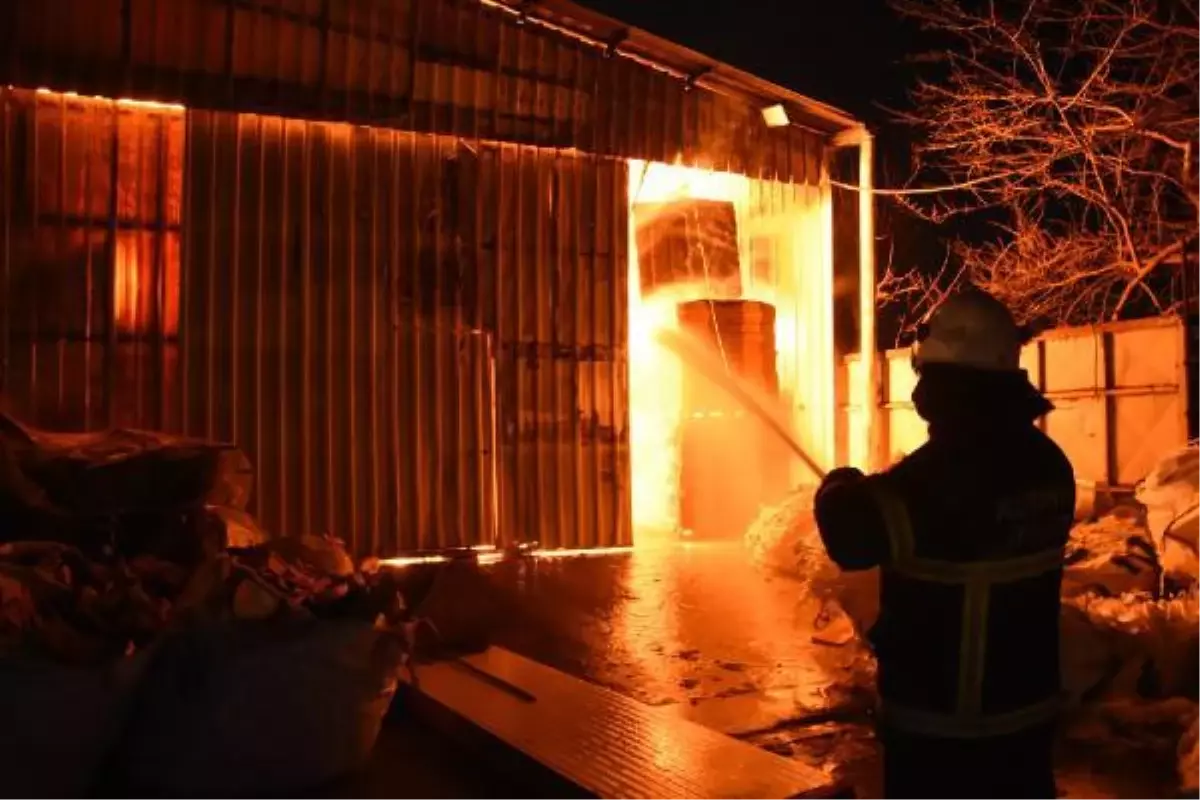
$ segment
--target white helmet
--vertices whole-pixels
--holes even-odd
[[[1025,336],[1006,306],[991,295],[979,289],[971,288],[951,296],[935,309],[926,324],[921,326],[913,353],[913,365],[918,371],[927,364],[943,364],[989,371],[1014,372],[1020,370],[1020,355]]]

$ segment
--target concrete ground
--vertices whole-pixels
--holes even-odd
[[[789,579],[766,577],[752,566],[740,543],[643,546],[628,554],[504,562],[487,568],[486,603],[475,602],[479,591],[460,592],[461,609],[480,616],[479,623],[491,630],[493,641],[544,663],[655,705],[669,706],[683,716],[771,750],[842,774],[860,796],[879,796],[878,757],[870,729],[869,659],[854,646],[833,647],[813,642],[815,608]],[[1079,744],[1063,750],[1060,780],[1061,793],[1069,797],[1167,797],[1175,783],[1171,762],[1117,743],[1102,752]]]

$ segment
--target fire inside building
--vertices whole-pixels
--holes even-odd
[[[5,489],[35,486],[16,504],[39,538],[79,545],[97,567],[61,566],[70,620],[26,614],[0,632],[80,669],[12,702],[18,746],[0,765],[30,795],[95,792],[98,778],[151,793],[270,794],[301,791],[378,763],[385,788],[336,791],[410,797],[435,772],[432,795],[490,796],[498,784],[466,788],[460,759],[423,744],[447,716],[510,745],[533,761],[516,773],[567,778],[553,796],[784,796],[833,790],[829,775],[541,665],[562,657],[586,625],[568,613],[485,632],[504,645],[419,667],[398,724],[382,725],[412,653],[481,640],[468,634],[506,605],[529,600],[505,570],[552,556],[630,551],[633,542],[740,537],[761,506],[817,476],[765,431],[779,424],[826,466],[837,456],[866,463],[868,424],[851,432],[835,411],[851,399],[834,366],[857,349],[870,377],[874,331],[871,194],[836,215],[830,181],[836,160],[869,190],[872,140],[862,124],[835,109],[567,2],[520,4],[473,0],[22,0],[0,8],[0,379]],[[90,717],[74,699],[57,726],[54,710],[83,691],[69,677],[151,660],[142,680],[98,688]],[[686,358],[693,346],[769,413],[756,419]],[[595,638],[596,651],[621,646],[646,665],[664,650],[631,628]],[[571,607],[571,591],[624,592],[617,581],[592,576],[535,605],[549,614]],[[219,446],[249,461],[216,501],[211,454]],[[481,588],[453,568],[463,557],[493,569]],[[205,669],[202,694],[178,691],[174,676]],[[197,662],[188,637],[209,641],[217,657]],[[145,607],[97,630],[96,620],[132,604]],[[133,717],[109,725],[135,688]],[[409,606],[435,631],[425,645]]]
[[[0,693],[4,787],[23,796],[386,796],[807,797],[879,792],[877,651],[865,633],[880,615],[878,558],[837,569],[815,521],[813,488],[836,465],[875,469],[925,442],[910,351],[877,352],[871,133],[861,122],[834,108],[564,0],[10,0],[0,4]],[[891,671],[959,686],[954,711],[985,733],[984,686],[1028,674],[1052,686],[1061,601],[1064,702],[1079,710],[1098,697],[1131,702],[1191,764],[1188,793],[1196,787],[1196,447],[1187,448],[1188,358],[1180,319],[1165,317],[1050,332],[1020,349],[1021,389],[1058,407],[1020,428],[1070,459],[1078,502],[1070,544],[1036,553],[1037,580],[1062,578],[1061,596],[1021,590],[995,596],[1036,600],[1040,673],[1026,663],[1027,618],[1011,616],[998,647],[989,624],[991,584],[1023,580],[978,562],[920,560],[915,581],[963,599],[919,607],[946,623],[936,644],[879,649],[941,660]],[[1139,757],[1076,756],[1073,796],[1091,794],[1101,761],[1143,782],[1129,796],[1159,796],[1176,772]],[[953,761],[973,792],[996,775],[915,743],[889,753],[890,765],[935,778]],[[1068,535],[1070,474],[1057,458],[1054,527]],[[1005,330],[1002,377],[1019,377],[1016,321],[1000,308]],[[882,548],[913,552],[911,519]],[[1047,726],[1037,776],[1053,783]],[[1144,506],[1133,514],[1109,501],[1120,492]],[[983,467],[963,479],[999,484]],[[1049,687],[1037,714],[1058,711]],[[947,718],[921,706],[913,719]]]
[[[7,5],[2,143],[3,389],[12,411],[33,424],[56,430],[146,428],[234,443],[249,456],[257,476],[252,511],[270,532],[324,529],[347,539],[358,554],[382,556],[490,544],[569,548],[624,547],[637,536],[682,530],[697,537],[740,535],[758,505],[813,477],[711,386],[691,380],[655,334],[675,328],[718,346],[732,371],[759,388],[819,461],[867,459],[869,419],[850,431],[835,412],[850,390],[834,371],[847,351],[872,359],[874,274],[869,200],[836,227],[829,179],[834,160],[862,161],[860,180],[870,186],[871,139],[862,125],[839,111],[569,3],[538,3],[537,12],[493,2],[260,0],[50,0]],[[867,363],[854,390],[872,396]]]

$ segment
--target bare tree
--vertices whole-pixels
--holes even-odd
[[[921,58],[927,71],[912,93],[912,110],[899,115],[917,130],[916,171],[908,189],[896,192],[901,201],[924,216],[939,221],[955,215],[980,214],[994,227],[994,235],[951,244],[957,265],[936,276],[887,273],[881,282],[881,297],[920,311],[935,305],[956,284],[967,279],[1006,300],[1023,319],[1053,324],[1081,324],[1140,313],[1169,313],[1180,302],[1178,276],[1196,242],[1200,204],[1196,173],[1200,36],[1196,0],[892,0],[897,11],[948,41],[946,50]]]

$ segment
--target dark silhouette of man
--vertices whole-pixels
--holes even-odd
[[[835,470],[825,479],[816,496],[815,513],[822,539],[832,559],[845,571],[881,567],[880,614],[869,635],[878,659],[879,733],[884,751],[885,797],[1027,798],[1055,796],[1052,752],[1060,692],[1059,623],[1063,554],[1074,516],[1075,476],[1065,455],[1034,423],[1053,408],[1019,366],[1024,335],[1003,303],[974,288],[949,299],[935,311],[915,344],[913,362],[919,378],[912,397],[917,411],[928,424],[929,442],[884,472],[867,476],[852,467]]]

